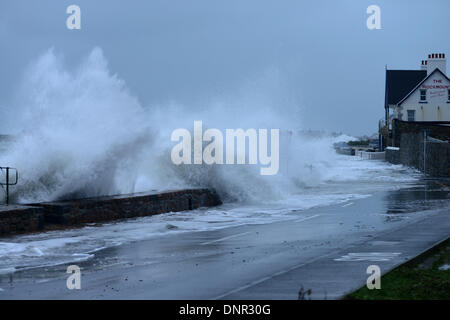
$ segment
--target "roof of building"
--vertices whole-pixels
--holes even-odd
[[[402,104],[409,96],[413,93],[429,78],[435,73],[437,72],[441,73],[441,75],[449,81],[450,81],[450,79],[438,68],[437,68],[427,76],[420,81],[409,93],[398,102],[398,105]]]
[[[398,103],[416,87],[421,81],[427,77],[427,70],[386,70],[386,105],[394,105]]]

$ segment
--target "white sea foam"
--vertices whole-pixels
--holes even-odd
[[[411,170],[377,161],[367,161],[335,154],[332,146],[334,142],[352,139],[348,136],[333,137],[299,132],[295,108],[287,103],[281,107],[280,100],[274,101],[264,86],[246,86],[235,98],[217,99],[205,108],[193,108],[174,103],[158,106],[143,107],[117,75],[111,74],[101,50],[97,48],[78,67],[67,69],[61,59],[51,49],[36,61],[25,74],[16,111],[22,118],[17,119],[21,127],[12,147],[0,155],[0,164],[18,168],[20,175],[19,185],[11,189],[18,202],[51,200],[63,198],[104,195],[157,189],[182,188],[196,186],[215,188],[227,203],[220,207],[149,217],[95,227],[8,238],[0,242],[0,272],[89,259],[99,250],[129,242],[188,231],[199,231],[245,224],[265,223],[292,218],[293,213],[313,207],[348,201],[368,196],[379,190],[385,190],[417,179]],[[279,128],[281,132],[280,159],[280,173],[274,176],[260,176],[258,166],[242,165],[209,166],[205,165],[175,166],[170,162],[170,133],[177,128],[190,128],[195,120],[202,120],[206,127],[224,128]]]
[[[299,192],[305,187],[316,185],[328,180],[339,179],[360,178],[343,166],[337,169],[335,164],[339,159],[332,148],[332,142],[351,139],[349,136],[333,137],[318,137],[302,134],[291,128],[298,128],[296,107],[287,102],[283,106],[271,96],[284,96],[279,84],[259,85],[243,85],[243,90],[234,97],[218,98],[203,108],[172,103],[158,106],[142,107],[137,98],[132,95],[123,80],[110,72],[101,49],[97,48],[78,66],[67,69],[62,59],[51,49],[33,63],[25,73],[19,94],[20,98],[14,106],[19,132],[14,143],[7,152],[0,155],[0,164],[18,168],[20,173],[19,185],[10,190],[18,202],[34,202],[76,197],[104,195],[156,189],[179,188],[192,186],[213,187],[226,199],[237,201],[254,201],[283,199]],[[280,174],[272,177],[259,175],[258,166],[245,165],[223,166],[189,165],[174,166],[170,160],[170,151],[174,144],[170,139],[171,132],[178,127],[191,128],[194,120],[202,120],[205,127],[226,128],[276,128],[281,129]],[[276,72],[271,72],[266,78],[277,78]]]
[[[384,174],[389,174],[393,179],[386,181],[371,181],[367,175],[367,181],[342,181],[327,182],[311,187],[304,188],[303,191],[285,198],[257,203],[226,203],[222,206],[175,213],[169,213],[118,222],[108,223],[101,226],[88,226],[81,229],[48,232],[41,234],[26,235],[3,239],[0,243],[0,272],[7,273],[41,266],[56,265],[90,259],[98,252],[104,249],[132,242],[164,236],[169,236],[183,232],[196,231],[204,231],[248,224],[263,224],[278,221],[296,219],[303,216],[303,211],[309,208],[353,201],[370,196],[375,192],[382,190],[390,190],[399,186],[405,186],[405,182],[413,181],[409,177],[412,172],[402,173],[403,169],[380,163],[361,160],[355,161],[349,157],[342,157],[340,163],[355,163],[355,171],[360,166],[367,166],[376,175],[384,170]],[[391,183],[396,176],[396,183]]]

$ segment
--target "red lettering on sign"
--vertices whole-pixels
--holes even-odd
[[[422,85],[421,88],[424,89],[449,89],[450,87],[450,85]]]

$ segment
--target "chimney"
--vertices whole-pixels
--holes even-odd
[[[422,60],[421,63],[421,70],[427,70],[427,60]]]
[[[422,61],[422,65],[421,69],[423,70],[427,70],[427,74],[429,74],[433,72],[436,68],[441,69],[439,70],[445,74],[446,74],[446,58],[444,53],[434,53],[428,55],[428,60],[424,61]],[[424,64],[425,62],[425,66],[424,68]]]

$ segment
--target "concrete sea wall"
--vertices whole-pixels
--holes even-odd
[[[44,212],[42,208],[28,206],[11,205],[7,206],[0,206],[0,236],[18,233],[32,232],[44,229]]]
[[[221,204],[221,200],[213,189],[189,189],[185,190],[170,191],[159,193],[142,193],[62,201],[41,203],[24,206],[0,206],[0,236],[45,230],[81,226],[85,224],[152,215],[163,213],[190,210],[202,207],[209,207]]]
[[[395,147],[386,149],[386,161],[395,164],[401,164],[415,168],[433,177],[450,177],[450,122],[435,123],[427,122],[409,122],[393,120],[393,139]],[[423,130],[427,130],[427,139],[424,138]]]
[[[428,135],[441,140],[448,140],[450,137],[450,121],[434,122],[430,121],[422,122],[402,121],[395,118],[392,123],[392,136],[394,147],[400,147],[401,143],[402,135],[413,134],[422,134],[423,129],[428,131]]]
[[[419,166],[419,169],[432,176],[441,177],[450,177],[450,143],[434,142],[426,142],[426,157],[425,162],[422,162]],[[423,167],[425,164],[425,170]]]
[[[393,164],[400,164],[400,148],[394,147],[387,147],[385,150],[385,160]]]

